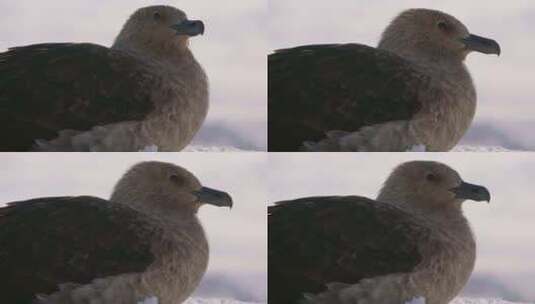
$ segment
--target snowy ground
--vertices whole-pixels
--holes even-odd
[[[244,302],[230,299],[208,298],[190,298],[183,304],[257,304],[253,302]],[[527,303],[510,302],[499,299],[482,299],[462,298],[458,298],[449,304],[529,304]],[[406,303],[407,304],[425,304],[424,298],[418,298]],[[157,304],[156,298],[151,298],[140,304]]]
[[[452,152],[512,152],[515,150],[510,150],[506,148],[498,146],[489,146],[469,145],[459,145],[454,148],[453,148]],[[426,152],[426,147],[423,145],[416,145],[405,151],[408,152]]]
[[[184,304],[258,304],[254,302],[246,302],[230,299],[209,298],[191,298],[184,302]]]
[[[500,299],[486,299],[464,298],[458,298],[453,301],[449,304],[529,304],[527,303],[511,302],[502,300]],[[408,304],[425,304],[425,300],[422,298],[417,298],[405,303]]]
[[[182,152],[235,152],[246,151],[248,150],[243,150],[235,147],[229,146],[219,146],[199,145],[190,145],[185,148]],[[159,152],[159,148],[156,145],[146,146],[145,148],[140,150],[139,152]]]
[[[457,299],[456,299],[452,302],[449,304],[528,304],[530,303],[512,302],[511,302],[499,299],[485,299],[465,298],[459,298]]]
[[[185,152],[239,152],[246,151],[248,150],[243,150],[235,147],[227,146],[214,146],[194,145],[189,145],[182,151]]]
[[[182,150],[185,152],[236,152],[251,151],[249,150],[245,150],[230,146],[219,146],[197,145],[191,145]],[[513,152],[516,150],[511,150],[503,147],[497,146],[479,146],[463,145],[459,145],[452,150],[452,152]],[[421,146],[413,147],[410,152],[425,152],[425,147]],[[146,151],[144,152],[157,152],[155,151]]]
[[[460,145],[451,150],[454,152],[511,152],[514,150],[510,150],[499,146],[476,146],[464,145]]]

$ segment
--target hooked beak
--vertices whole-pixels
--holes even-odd
[[[193,193],[198,199],[201,203],[214,205],[215,206],[222,207],[226,206],[232,209],[233,203],[231,196],[226,192],[220,191],[206,187],[202,187],[202,188],[198,190],[193,192]]]
[[[449,190],[455,194],[455,198],[460,199],[468,199],[476,201],[485,201],[490,202],[491,197],[489,191],[485,187],[464,182],[463,181],[460,185]]]
[[[191,37],[204,34],[205,27],[203,22],[199,20],[185,20],[182,22],[171,26],[169,27],[175,30],[177,35],[186,35]]]
[[[465,46],[467,50],[480,52],[486,54],[495,54],[499,56],[501,53],[501,49],[499,44],[494,40],[479,36],[470,34],[470,35],[466,37],[461,39],[461,41]]]

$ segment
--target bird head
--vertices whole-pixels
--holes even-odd
[[[125,48],[144,48],[150,50],[154,50],[172,48],[185,49],[188,45],[190,37],[204,34],[205,27],[203,22],[199,20],[190,20],[183,11],[171,6],[158,5],[141,8],[133,13],[124,25],[114,44],[114,47]]]
[[[422,57],[433,60],[440,58],[456,58],[462,60],[471,52],[475,51],[486,54],[495,54],[499,55],[501,51],[499,44],[494,40],[475,35],[470,33],[466,26],[454,17],[448,14],[439,11],[426,9],[411,9],[400,13],[390,24],[383,33],[378,48],[385,49],[391,51],[403,57],[415,58]]]
[[[482,201],[490,201],[490,193],[485,187],[464,182],[460,176],[455,170],[444,164],[432,161],[412,161],[401,164],[393,171],[384,184],[379,195],[378,200],[385,201],[400,205],[407,206],[416,210],[429,210],[460,209],[461,205],[465,200]]]
[[[190,214],[196,213],[201,206],[207,204],[222,207],[232,207],[233,202],[229,194],[203,186],[197,178],[192,173],[185,169],[170,163],[152,161],[140,163],[134,166],[124,174],[115,187],[111,200],[147,210],[160,211],[165,214],[182,213]]]

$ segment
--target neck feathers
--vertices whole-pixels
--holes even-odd
[[[175,63],[179,62],[183,64],[193,61],[193,56],[189,48],[189,39],[177,37],[174,39],[157,39],[154,37],[144,37],[140,35],[135,36],[128,33],[121,32],[115,41],[111,48],[114,50],[118,50],[141,57],[159,61],[171,61]]]

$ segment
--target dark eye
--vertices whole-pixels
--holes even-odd
[[[153,15],[153,19],[156,20],[160,20],[161,18],[161,16],[159,12],[154,12]]]
[[[449,29],[449,25],[444,21],[440,21],[437,23],[437,27],[441,30],[444,31],[448,31]]]
[[[170,181],[174,183],[179,184],[181,183],[181,180],[179,176],[175,174],[171,174],[169,177]]]
[[[438,176],[432,173],[428,173],[426,176],[426,178],[428,181],[435,182],[439,180]]]

